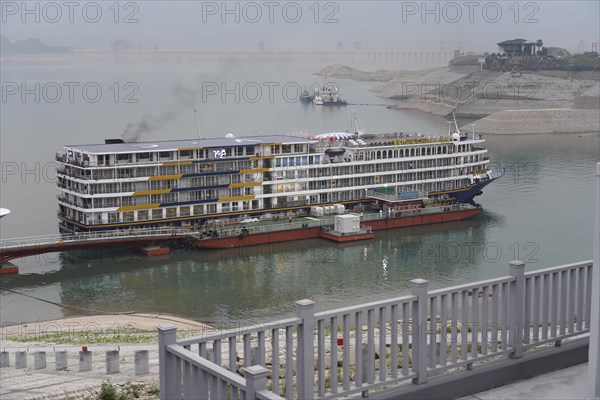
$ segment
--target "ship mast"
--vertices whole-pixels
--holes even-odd
[[[203,138],[200,132],[197,116],[197,109],[194,109],[194,113],[195,121],[197,132],[199,139],[203,139]]]
[[[455,128],[455,132],[460,134],[460,129],[459,131],[458,125],[456,120],[455,115],[456,114],[452,113],[453,120]]]
[[[352,126],[354,133],[358,135],[359,134],[359,130],[358,126],[357,119],[356,111],[354,109],[351,113],[352,119]]]

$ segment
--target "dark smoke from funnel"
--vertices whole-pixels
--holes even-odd
[[[140,121],[128,123],[121,136],[125,142],[136,142],[141,140],[146,133],[160,129],[177,118],[179,114],[186,110],[194,110],[194,104],[196,96],[201,94],[201,89],[190,89],[179,83],[175,83],[171,90],[176,101],[169,109],[159,116],[144,115]]]

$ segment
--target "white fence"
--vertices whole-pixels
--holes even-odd
[[[421,279],[411,280],[412,293],[406,296],[322,312],[314,313],[314,302],[307,300],[296,301],[297,317],[178,341],[174,327],[159,327],[160,381],[162,399],[198,398],[216,399],[227,398],[265,399],[270,398],[326,399],[379,390],[384,386],[422,384],[431,377],[464,368],[471,369],[510,358],[520,359],[524,352],[534,352],[557,345],[566,340],[587,340],[589,332],[592,286],[592,260],[525,273],[524,262],[510,262],[509,276],[435,290],[428,290],[428,282]]]

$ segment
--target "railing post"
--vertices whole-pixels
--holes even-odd
[[[524,314],[525,294],[525,280],[524,275],[525,263],[518,261],[513,261],[509,263],[510,269],[510,275],[516,279],[509,285],[509,302],[508,328],[509,332],[508,342],[508,346],[514,348],[508,357],[512,358],[521,358],[523,353],[523,332],[525,328]]]
[[[256,365],[244,368],[244,375],[246,379],[246,392],[245,400],[252,400],[256,399],[256,392],[266,389],[266,381],[268,370],[264,366]]]
[[[314,398],[314,341],[313,337],[314,323],[314,309],[315,301],[304,299],[295,302],[296,306],[296,311],[297,317],[302,319],[301,325],[298,327],[296,359],[297,365],[297,384],[298,398],[308,400]],[[285,377],[289,379],[292,377]]]
[[[166,346],[176,343],[176,327],[172,325],[158,325],[159,365],[160,400],[164,400],[181,398],[180,388],[180,384],[177,380],[177,375],[176,370],[177,364],[174,356],[168,353]]]
[[[587,397],[590,399],[600,400],[600,163],[596,164],[596,194],[594,227],[593,246],[593,257],[592,280],[590,324],[590,328],[588,374],[588,392]]]
[[[428,292],[428,281],[423,279],[414,279],[410,281],[412,294],[418,298],[413,302],[412,317],[412,358],[413,362],[412,369],[418,376],[412,380],[414,384],[422,384],[427,382],[427,367],[428,363],[427,348],[427,334],[426,330],[427,318],[426,312]],[[407,321],[402,322],[407,324]]]

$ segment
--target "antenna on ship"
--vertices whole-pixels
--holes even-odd
[[[455,126],[456,132],[460,134],[460,130],[459,130],[455,116],[454,112],[453,114],[452,112],[453,121]]]
[[[447,121],[448,125],[449,125],[448,134],[450,136],[452,135],[451,128],[452,121]]]
[[[355,134],[359,134],[356,111],[354,109],[351,113],[352,121],[352,128]]]
[[[201,135],[198,123],[197,114],[197,109],[194,109],[194,113],[195,121],[197,132],[199,139],[203,139],[202,135]]]

